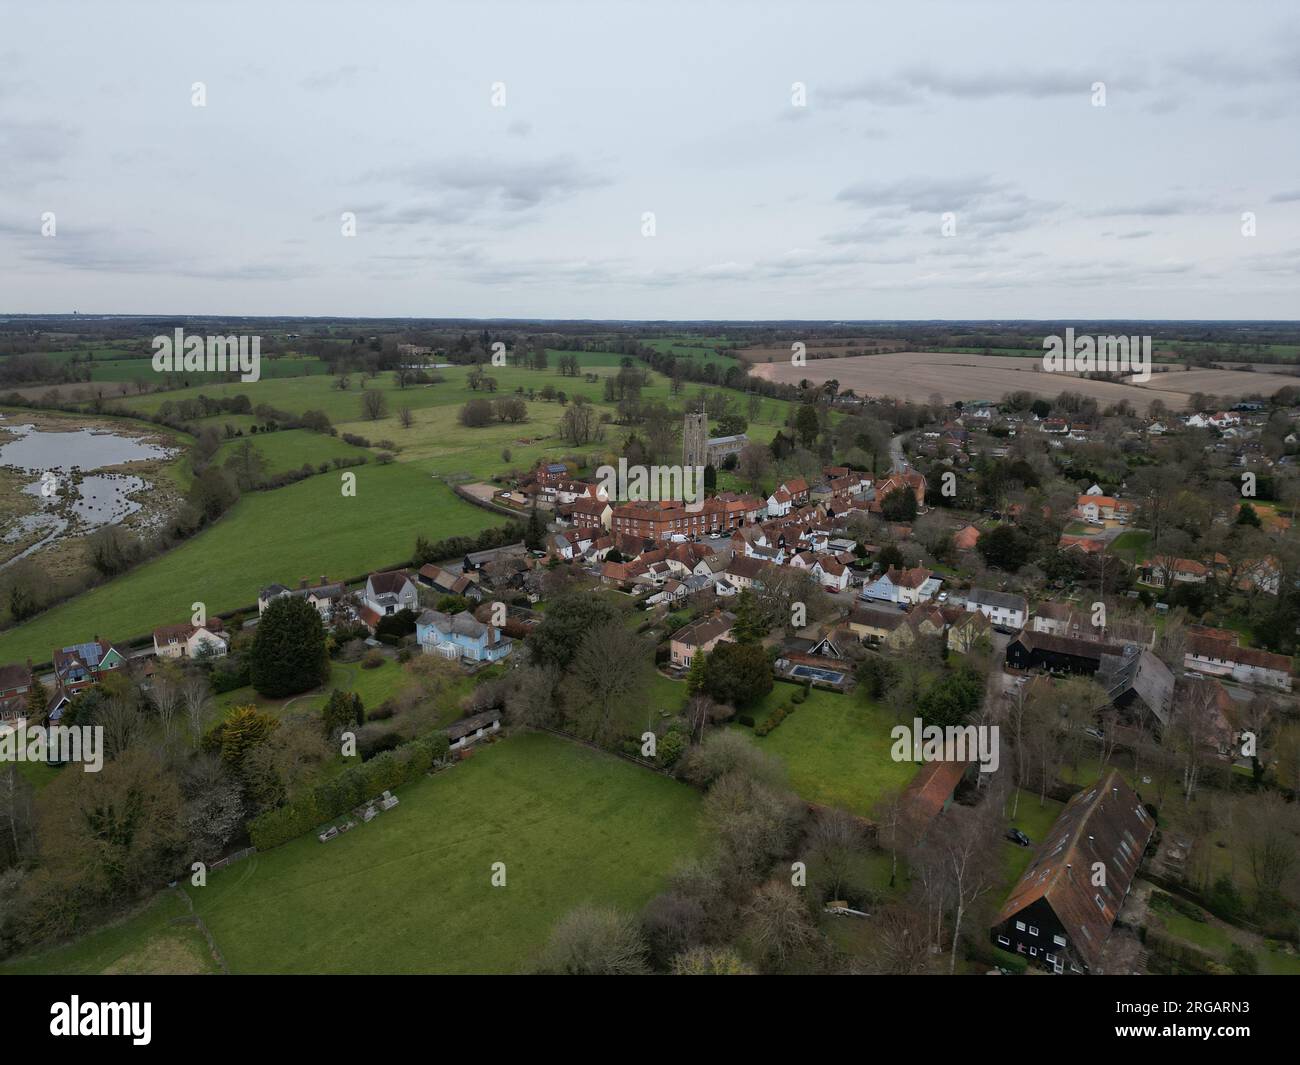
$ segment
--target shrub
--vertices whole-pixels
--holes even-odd
[[[415,780],[447,755],[449,747],[445,733],[440,732],[379,754],[368,762],[352,765],[292,802],[264,813],[248,824],[250,840],[260,851],[272,848],[304,834],[388,790]]]
[[[250,671],[246,658],[236,662],[228,662],[228,664],[213,670],[210,675],[210,684],[214,694],[222,694],[246,686],[250,684]]]
[[[783,704],[771,713],[768,718],[754,728],[755,735],[766,736],[781,724],[783,720],[793,712],[794,708],[793,704]],[[797,702],[802,700],[796,698]]]
[[[365,655],[361,663],[363,669],[373,669],[378,668],[384,664],[385,659],[384,655],[378,648],[371,648]]]
[[[670,767],[678,761],[688,746],[688,740],[682,733],[669,731],[659,742],[657,752],[657,760],[663,767]]]

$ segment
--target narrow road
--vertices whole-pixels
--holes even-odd
[[[889,444],[889,453],[891,464],[891,472],[901,474],[909,468],[903,450],[903,442],[908,434],[904,433],[891,438]]]

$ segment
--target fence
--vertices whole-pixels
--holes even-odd
[[[209,866],[209,872],[218,870],[229,865],[247,858],[258,852],[256,847],[251,846],[242,850],[223,858]]]

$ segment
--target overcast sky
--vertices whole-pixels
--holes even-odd
[[[1300,8],[1284,3],[813,3],[383,3],[42,3],[8,4],[0,37],[0,311],[626,318],[1297,318],[1300,302]],[[355,213],[356,237],[342,236],[341,214]],[[40,235],[44,213],[54,212],[56,236]],[[1242,236],[1243,212],[1254,213],[1256,236]],[[206,88],[206,107],[192,106],[194,82]],[[806,107],[793,104],[794,83],[806,85]],[[1105,107],[1093,106],[1095,82],[1105,83]],[[955,215],[955,235],[943,235],[944,212]]]

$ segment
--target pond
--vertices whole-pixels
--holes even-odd
[[[40,429],[32,424],[11,424],[0,417],[0,426],[10,434],[0,438],[0,464],[37,476],[21,490],[39,501],[42,509],[8,522],[0,535],[0,543],[15,543],[39,532],[43,537],[0,566],[28,557],[65,535],[87,533],[108,524],[120,523],[143,507],[138,496],[151,485],[141,477],[122,473],[90,473],[130,462],[167,459],[174,453],[169,448],[98,427],[64,431]]]

